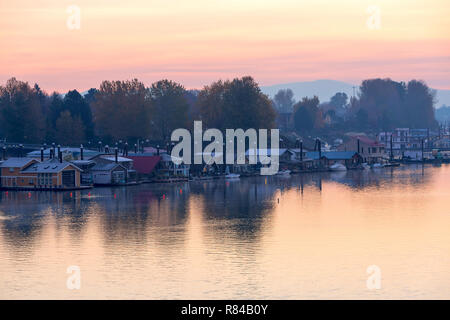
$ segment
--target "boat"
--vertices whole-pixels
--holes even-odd
[[[237,179],[241,176],[239,174],[231,173],[225,175],[225,179]]]
[[[369,165],[366,163],[362,163],[362,168],[365,169],[370,169],[371,168],[370,165]]]
[[[347,169],[345,165],[338,163],[336,163],[332,165],[331,164],[330,169],[332,171],[346,171]]]
[[[385,167],[384,166],[383,164],[379,163],[375,163],[371,165],[372,170],[373,169],[377,169]]]
[[[276,175],[280,175],[285,176],[290,175],[291,171],[289,170],[284,170],[277,172]]]
[[[397,163],[391,162],[386,164],[385,163],[384,167],[396,167],[400,166],[400,163]]]

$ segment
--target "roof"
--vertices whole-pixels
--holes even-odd
[[[149,153],[156,154],[158,149],[154,147],[144,147],[144,153]],[[160,153],[164,153],[167,152],[166,149],[160,148],[159,151]]]
[[[162,158],[159,156],[149,156],[147,155],[143,156],[138,155],[134,156],[128,156],[134,161],[133,165],[134,169],[139,173],[146,174],[150,174]]]
[[[351,138],[357,139],[361,140],[359,141],[370,146],[376,147],[378,146],[382,146],[384,145],[375,140],[371,139],[366,136],[356,136]]]
[[[75,165],[69,162],[63,161],[62,163],[57,160],[48,160],[50,161],[38,162],[37,162],[33,164],[22,170],[22,172],[28,173],[32,172],[37,173],[57,173],[65,169],[66,167],[71,166],[77,170],[82,172],[82,170]]]
[[[280,148],[276,149],[275,148],[271,149],[256,149],[256,153],[258,156],[262,155],[267,156],[271,156],[272,154],[277,155],[282,155],[287,151],[291,153],[293,153],[293,151],[291,151],[285,148]],[[245,154],[246,156],[253,155],[251,156],[255,155],[255,149],[248,149]]]
[[[166,153],[164,153],[160,155],[161,159],[160,161],[167,162],[173,162],[174,160],[181,161],[184,159],[170,155]]]
[[[70,162],[76,165],[86,165],[94,163],[96,163],[92,160],[74,160],[70,161]]]
[[[357,152],[353,151],[325,151],[321,153],[322,157],[324,157],[330,160],[347,160],[352,159],[356,154],[357,156]],[[319,152],[317,151],[306,152],[306,157],[314,160],[318,160],[319,158]]]
[[[113,170],[118,166],[125,170],[127,169],[118,163],[112,162],[109,163],[97,163],[93,168],[92,166],[91,171],[109,171]]]
[[[103,159],[110,161],[115,162],[115,155],[101,155],[100,158]],[[132,162],[133,160],[129,158],[120,156],[118,156],[118,162]]]
[[[22,157],[21,158],[17,157],[18,158],[10,158],[1,163],[0,167],[5,168],[22,168],[31,163],[37,160],[33,159]]]

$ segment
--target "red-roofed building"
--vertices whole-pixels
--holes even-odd
[[[361,135],[362,136],[352,136],[349,140],[338,147],[338,151],[354,151],[358,152],[363,159],[364,162],[370,163],[374,163],[379,162],[382,158],[386,158],[385,145],[377,141]]]
[[[156,167],[160,161],[162,156],[145,154],[145,153],[141,154],[137,153],[139,154],[129,154],[128,157],[129,158],[133,160],[133,166],[134,168],[141,177],[144,176],[151,176]]]

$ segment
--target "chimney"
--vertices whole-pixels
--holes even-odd
[[[83,149],[84,149],[82,144],[81,143],[80,150],[80,160],[84,160]]]
[[[157,154],[159,157],[160,152],[159,147],[159,145],[156,146],[157,150]]]
[[[357,142],[357,151],[359,155],[360,152],[360,140],[358,137]]]
[[[19,147],[19,157],[22,157],[23,155],[23,144],[20,144]]]
[[[137,144],[134,145],[135,152],[137,155]]]
[[[45,161],[44,160],[44,149],[45,148],[41,147],[40,152],[41,162]]]
[[[318,140],[318,144],[319,158],[320,159],[322,155],[321,150],[321,142],[319,138]]]
[[[6,152],[6,147],[3,147],[2,154],[3,152],[3,160],[6,160],[7,157]]]
[[[303,142],[302,140],[298,143],[300,143],[300,161],[303,161]]]
[[[57,147],[57,150],[58,158],[61,152],[61,147],[59,144]]]
[[[128,156],[128,144],[126,141],[124,148],[124,155],[127,156]]]
[[[107,145],[105,145],[105,153],[108,154],[109,154],[109,146]]]
[[[59,162],[62,163],[62,152],[60,151],[58,152]]]
[[[115,151],[115,162],[118,163],[118,149],[116,146]]]

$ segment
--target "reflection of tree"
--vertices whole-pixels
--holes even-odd
[[[372,188],[396,188],[405,185],[419,190],[431,182],[436,171],[426,165],[422,171],[421,167],[406,166],[398,168],[387,168],[376,170],[353,170],[345,172],[330,172],[293,175],[287,178],[277,176],[248,178],[235,181],[217,180],[212,181],[171,184],[147,184],[129,187],[101,188],[75,192],[0,192],[0,230],[6,245],[12,249],[32,250],[47,226],[54,224],[57,237],[67,230],[72,242],[85,238],[89,224],[95,227],[107,250],[122,247],[145,251],[150,242],[170,251],[181,247],[189,236],[193,225],[217,246],[233,245],[237,243],[246,245],[246,249],[257,248],[260,239],[271,223],[271,214],[277,204],[278,195],[295,189],[299,194],[321,192],[323,184],[326,193],[326,185],[330,183],[343,184],[356,191]]]
[[[40,234],[43,227],[48,223],[49,219],[54,218],[56,226],[59,229],[63,225],[67,226],[75,234],[79,234],[86,220],[84,214],[87,208],[86,204],[82,204],[79,192],[75,193],[39,192],[15,192],[11,191],[7,193],[0,193],[0,211],[3,212],[4,217],[2,225],[2,231],[5,236],[4,238],[13,246],[24,247],[33,242],[35,238]]]

